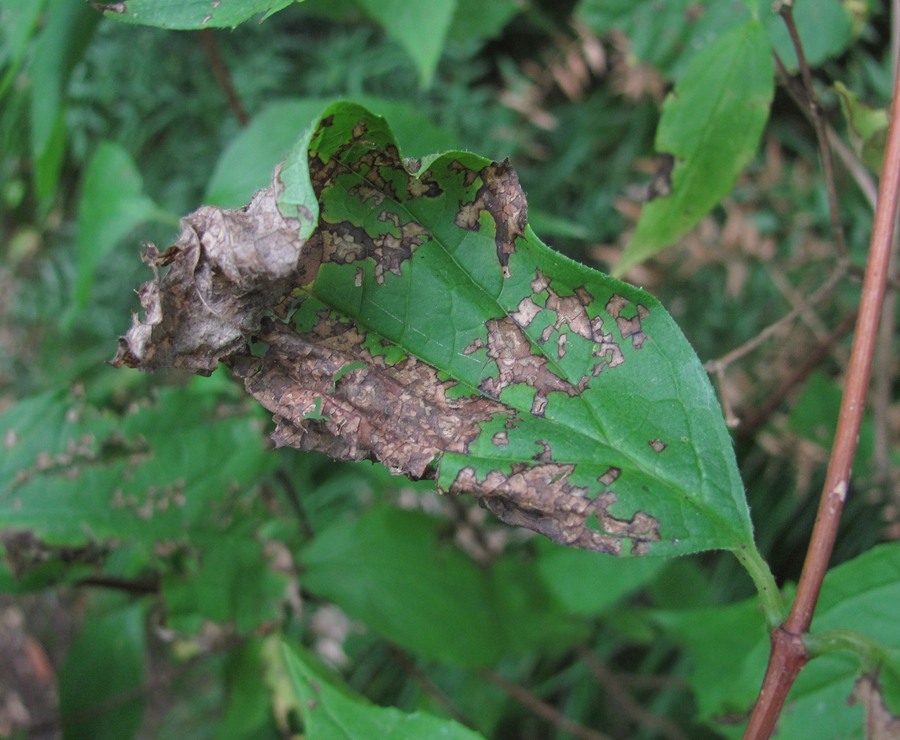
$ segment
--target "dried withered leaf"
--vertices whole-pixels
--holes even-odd
[[[895,740],[900,737],[900,717],[892,714],[885,702],[882,686],[879,682],[877,674],[863,673],[856,681],[853,692],[850,698],[850,703],[860,703],[865,711],[865,737],[869,740]]]
[[[119,349],[111,364],[149,370],[161,368],[182,368],[203,374],[210,374],[220,361],[246,345],[248,337],[258,330],[262,316],[273,309],[291,289],[298,275],[303,242],[299,237],[299,223],[282,215],[277,206],[278,178],[272,186],[258,192],[248,206],[237,211],[204,206],[183,219],[178,240],[161,254],[153,244],[145,245],[144,261],[154,270],[155,278],[140,288],[139,296],[147,317],[142,322],[137,315],[130,330],[119,341]],[[165,274],[159,275],[162,267],[169,267]]]
[[[246,388],[261,404],[275,414],[276,429],[272,436],[277,445],[324,452],[341,460],[377,459],[395,471],[418,479],[429,475],[429,467],[445,452],[466,453],[467,444],[480,433],[479,425],[497,414],[510,414],[507,406],[483,397],[450,398],[445,391],[454,384],[439,380],[435,369],[411,356],[393,366],[364,347],[365,337],[354,326],[324,315],[313,331],[300,334],[278,321],[265,321],[258,339],[269,347],[261,359],[247,353],[235,356],[231,368],[245,380]],[[341,369],[357,367],[341,375]]]

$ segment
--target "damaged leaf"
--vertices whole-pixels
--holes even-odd
[[[223,361],[243,380],[248,391],[275,415],[275,443],[351,460],[374,459],[411,478],[434,477],[442,493],[470,493],[503,521],[535,530],[564,544],[617,554],[679,554],[706,549],[752,546],[751,526],[728,435],[715,396],[695,354],[665,310],[649,294],[573,262],[547,248],[528,227],[525,195],[511,164],[455,151],[417,161],[403,160],[385,121],[354,104],[341,103],[329,107],[314,128],[307,131],[267,188],[240,211],[203,207],[185,219],[177,242],[163,253],[149,244],[145,258],[157,275],[139,291],[146,314],[122,339],[114,364],[143,368],[180,367],[207,374]]]

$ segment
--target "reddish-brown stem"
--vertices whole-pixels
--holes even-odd
[[[232,111],[242,127],[247,126],[249,122],[249,117],[232,82],[230,73],[221,56],[216,39],[211,29],[201,29],[198,33],[212,71],[217,83],[225,94]]]
[[[819,147],[833,236],[838,255],[845,259],[847,251],[838,202],[834,166],[827,129],[821,107],[818,101],[812,79],[812,74],[804,53],[798,30],[794,21],[792,3],[779,3],[778,11],[785,23],[794,48],[805,92],[806,103],[805,110],[813,126]],[[776,60],[783,75],[787,73],[776,54]]]
[[[790,688],[808,656],[800,641],[802,634],[808,631],[831,555],[849,483],[851,466],[855,452],[877,338],[879,318],[886,289],[893,233],[900,194],[900,80],[895,71],[895,83],[888,136],[868,260],[863,285],[856,330],[834,442],[815,524],[792,608],[785,624],[773,632],[770,658],[763,684],[744,736],[753,740],[769,738]]]

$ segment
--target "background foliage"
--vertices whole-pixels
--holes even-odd
[[[715,553],[676,560],[616,560],[564,548],[498,524],[464,499],[437,498],[429,485],[393,478],[380,468],[268,448],[269,421],[221,370],[208,379],[116,371],[104,365],[136,304],[129,290],[148,276],[136,257],[142,238],[168,244],[181,216],[201,203],[243,205],[326,102],[351,97],[389,119],[406,157],[457,147],[514,163],[529,198],[530,222],[547,243],[593,266],[611,270],[626,248],[641,257],[656,251],[640,206],[660,166],[655,152],[715,151],[722,133],[700,142],[673,142],[659,125],[665,93],[713,56],[725,33],[751,35],[744,24],[755,13],[790,71],[797,66],[782,24],[765,2],[499,2],[369,3],[244,3],[248,12],[212,18],[200,32],[124,24],[74,0],[4,1],[0,2],[0,320],[2,593],[5,651],[45,651],[52,681],[25,673],[0,689],[28,698],[23,725],[63,729],[68,736],[277,737],[299,729],[333,738],[337,716],[351,737],[434,736],[436,726],[463,737],[713,737],[738,735],[765,666],[767,640],[751,582],[735,560]],[[813,132],[783,87],[778,86],[759,147],[749,144],[726,197],[678,232],[678,244],[626,274],[666,304],[704,361],[721,357],[803,303],[797,318],[725,370],[718,386],[729,418],[760,548],[786,589],[799,573],[837,411],[847,335],[830,336],[855,307],[872,217],[859,175],[837,168],[848,263],[836,252]],[[900,706],[895,666],[898,552],[896,363],[887,352],[873,390],[877,398],[863,428],[853,490],[814,628],[859,628],[889,652],[881,676],[889,708]],[[891,89],[891,42],[886,4],[797,1],[797,21],[831,126],[875,168],[879,116]],[[798,682],[780,728],[782,737],[862,736],[863,707],[847,704],[860,663],[852,653],[835,652],[813,662]],[[199,26],[208,3],[178,3],[185,16],[167,27]],[[174,16],[169,3],[129,0],[130,10]],[[803,301],[829,280],[834,287],[816,304]],[[315,685],[320,712],[306,712]],[[0,733],[17,718],[0,714]],[[257,14],[286,8],[260,22]]]

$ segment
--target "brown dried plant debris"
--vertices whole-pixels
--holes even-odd
[[[304,277],[304,265],[299,261],[304,242],[299,237],[299,221],[283,217],[276,204],[280,190],[277,177],[274,186],[258,192],[245,209],[227,210],[204,206],[182,220],[182,229],[177,242],[162,253],[152,244],[145,245],[144,261],[154,270],[155,279],[139,288],[139,298],[147,316],[143,322],[135,315],[132,328],[119,341],[119,349],[111,364],[117,367],[124,365],[149,370],[172,367],[186,369],[202,374],[210,374],[219,362],[246,345],[247,338],[259,330],[262,317]]]

